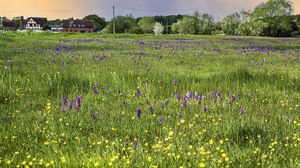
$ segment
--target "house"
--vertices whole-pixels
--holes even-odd
[[[21,19],[21,29],[34,30],[42,30],[45,25],[47,25],[47,18],[34,17],[30,17],[25,20],[24,20],[22,16]]]
[[[13,21],[3,21],[2,25],[3,23],[3,30],[6,31],[10,30],[11,31],[16,30],[16,23]]]
[[[66,32],[78,32],[89,33],[93,32],[94,28],[94,22],[89,20],[63,20],[63,31]]]
[[[63,29],[61,25],[50,25],[52,33],[53,32],[63,32]]]

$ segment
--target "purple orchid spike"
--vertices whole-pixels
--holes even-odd
[[[139,143],[138,142],[137,140],[134,140],[133,145],[136,149],[137,148]]]
[[[203,108],[203,112],[207,112],[207,107],[205,105]]]
[[[181,98],[179,93],[177,91],[176,95],[178,102],[179,102]]]
[[[220,90],[217,94],[218,97],[222,97],[221,96]]]
[[[91,117],[93,120],[96,120],[97,117],[96,114],[92,114]]]
[[[68,105],[68,101],[66,97],[63,97],[63,105],[66,106]]]
[[[198,92],[195,92],[194,97],[197,101],[199,98]]]
[[[242,116],[245,112],[244,108],[240,108],[240,113]]]
[[[72,110],[73,106],[73,101],[71,101],[69,107],[70,110]]]
[[[137,117],[140,118],[141,118],[141,111],[138,107],[137,113]]]
[[[241,97],[241,95],[240,94],[237,95],[238,97],[239,100]]]
[[[93,86],[93,91],[96,95],[97,94],[99,93],[96,87],[97,86]]]
[[[82,96],[77,96],[76,98],[76,102],[75,109],[78,110],[79,110],[80,106],[81,106]]]
[[[152,106],[149,107],[149,112],[152,113],[154,112],[154,110]]]
[[[140,89],[137,89],[137,94],[139,95],[143,94],[142,93]]]
[[[231,102],[234,102],[236,98],[235,97],[233,94],[231,97]]]
[[[185,95],[183,103],[183,105],[184,108],[187,108],[187,100],[188,102],[187,98],[188,99]]]
[[[160,125],[161,124],[163,123],[163,119],[162,116],[160,116],[159,121]]]

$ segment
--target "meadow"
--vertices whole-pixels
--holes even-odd
[[[300,167],[300,39],[292,38],[228,37],[227,36],[127,35],[75,34],[22,33],[0,33],[0,167],[147,167],[151,168],[175,167],[179,168],[198,167],[291,167]]]

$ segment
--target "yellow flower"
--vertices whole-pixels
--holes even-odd
[[[223,158],[227,156],[225,153],[222,153],[221,155]]]
[[[170,137],[173,136],[174,132],[172,131],[171,130],[168,134]]]
[[[200,164],[199,162],[199,167],[202,168],[206,167],[205,166],[205,165],[202,161]]]
[[[222,144],[225,142],[222,140],[220,140],[219,143]]]
[[[53,166],[54,162],[53,159],[52,161],[51,159],[50,164],[52,164]]]
[[[210,143],[212,145],[214,142],[211,138],[209,141],[209,145]]]
[[[6,164],[10,165],[8,164],[11,164],[11,162],[12,161],[8,160],[7,159]]]
[[[225,157],[225,161],[228,162],[229,161],[229,157]]]
[[[17,151],[16,150],[15,155],[18,155],[20,153]]]
[[[64,163],[66,162],[65,157],[61,157],[61,162]]]
[[[116,131],[117,129],[116,128],[112,128],[112,131]]]

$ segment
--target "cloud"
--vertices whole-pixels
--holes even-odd
[[[244,9],[249,10],[253,10],[254,7],[266,0],[0,0],[0,7],[1,15],[5,15],[9,17],[24,15],[25,16],[46,16],[51,19],[58,18],[68,18],[70,17],[81,18],[89,14],[97,14],[108,19],[112,18],[112,6],[115,5],[116,9],[116,15],[121,15],[132,14],[136,17],[148,15],[157,15],[180,14],[190,14],[197,10],[200,12],[212,14],[216,19],[220,19],[229,14]],[[300,0],[293,0],[295,5],[295,13],[300,13]]]

